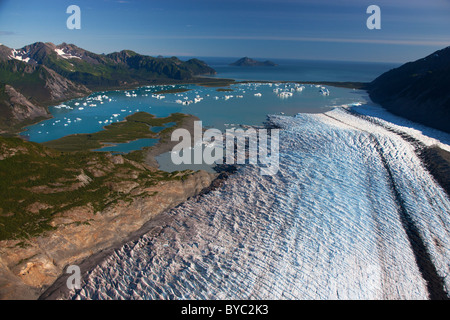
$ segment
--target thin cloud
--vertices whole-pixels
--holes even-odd
[[[250,40],[273,41],[283,41],[306,42],[314,42],[337,43],[349,43],[372,44],[380,44],[403,45],[432,46],[450,46],[450,40],[432,40],[420,39],[416,40],[394,39],[372,39],[350,38],[337,38],[315,37],[290,37],[268,36],[187,36],[177,37],[166,36],[161,38],[181,39],[222,40]],[[158,35],[154,38],[160,38]]]

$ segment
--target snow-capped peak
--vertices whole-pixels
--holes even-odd
[[[31,57],[28,57],[26,52],[24,52],[21,50],[17,51],[16,49],[12,49],[11,52],[11,56],[10,54],[9,59],[13,59],[25,62],[29,62],[30,58]]]
[[[54,51],[61,57],[65,59],[70,59],[74,58],[81,59],[80,57],[72,55],[68,53],[65,53],[63,49],[61,49],[55,48]]]

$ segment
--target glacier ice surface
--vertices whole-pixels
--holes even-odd
[[[422,165],[412,146],[396,134],[347,112],[340,107],[324,114],[301,114],[294,117],[275,115],[270,117],[272,122],[284,129],[280,133],[280,169],[275,176],[261,176],[257,166],[247,165],[240,168],[222,187],[199,198],[192,199],[162,215],[159,224],[138,240],[128,243],[91,271],[81,290],[71,293],[72,299],[428,299],[427,285],[418,267],[412,247],[400,218],[399,205],[392,190],[392,179],[401,195],[405,209],[418,229],[432,261],[448,292],[450,287],[449,267],[450,255],[450,199]],[[385,168],[386,164],[390,169],[391,177]],[[376,148],[374,141],[381,147]]]

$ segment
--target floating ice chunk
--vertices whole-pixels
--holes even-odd
[[[62,104],[54,106],[54,108],[61,109],[63,108],[68,109],[73,109],[73,108],[69,106],[64,104]]]
[[[279,92],[278,96],[283,99],[285,98],[292,97],[293,95],[293,93],[288,91],[285,91],[280,93]]]
[[[320,91],[319,91],[322,95],[326,96],[330,95],[330,93],[328,89],[324,87],[321,87]]]
[[[26,53],[21,50],[18,51],[14,49],[12,49],[11,54],[8,58],[11,59],[13,59],[21,61],[28,63],[30,59],[29,57],[25,57],[27,53]]]

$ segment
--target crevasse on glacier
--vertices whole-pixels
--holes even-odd
[[[442,292],[449,292],[450,231],[450,202],[448,197],[422,165],[411,144],[384,128],[337,108],[325,114],[301,115],[295,117],[271,116],[270,121],[284,129],[280,134],[280,171],[274,176],[261,176],[258,167],[247,165],[230,177],[222,188],[186,203],[163,214],[150,232],[139,239],[124,246],[91,272],[81,290],[71,293],[74,299],[323,299],[425,299],[431,297],[427,274],[420,261],[426,259],[443,285]],[[426,250],[426,256],[422,256],[411,239],[411,224]]]

